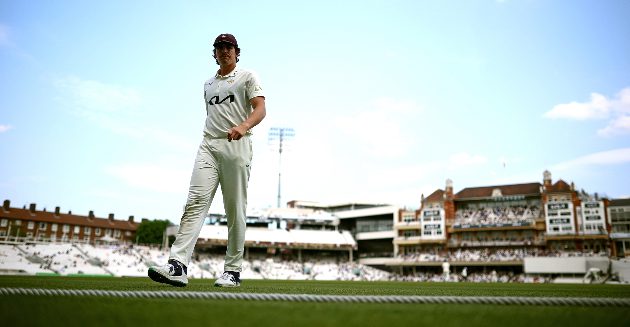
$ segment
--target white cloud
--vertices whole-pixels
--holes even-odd
[[[587,166],[616,165],[630,163],[630,148],[622,148],[619,149],[604,151],[586,155],[578,158],[561,163],[554,166],[553,170],[566,170],[571,168]]]
[[[596,133],[601,136],[608,136],[621,135],[630,133],[630,87],[626,87],[616,94],[611,100],[605,96],[597,93],[591,93],[591,98],[589,102],[574,102],[556,105],[549,111],[542,115],[547,118],[554,119],[588,120],[599,119],[610,119],[609,124]]]
[[[66,107],[73,113],[117,134],[139,139],[149,139],[153,142],[158,142],[163,145],[171,146],[175,149],[191,149],[191,142],[161,128],[149,125],[142,119],[130,118],[130,116],[147,114],[142,111],[144,100],[141,93],[132,88],[91,80],[87,80],[74,76],[68,76],[54,81],[54,85],[60,90],[59,100],[67,103]],[[137,123],[141,121],[145,123]]]
[[[8,132],[10,130],[14,128],[10,125],[6,125],[0,124],[0,133]]]
[[[616,99],[612,104],[613,113],[616,115],[613,118],[605,128],[598,130],[598,135],[603,136],[609,136],[630,134],[630,86],[618,92]]]
[[[11,44],[9,33],[9,27],[3,24],[0,24],[0,46],[10,46]]]
[[[130,186],[145,190],[163,193],[180,193],[188,188],[187,184],[190,177],[190,171],[181,169],[169,168],[164,165],[139,163],[128,163],[124,164],[111,166],[105,168],[106,173],[121,180]]]
[[[602,119],[608,117],[609,111],[612,103],[603,95],[596,93],[591,93],[591,101],[585,103],[573,102],[565,104],[560,104],[555,106],[549,111],[544,114],[545,118],[560,119],[586,120],[593,119]]]
[[[620,116],[610,122],[609,125],[602,129],[598,130],[598,135],[603,136],[610,136],[617,135],[630,134],[630,116]]]
[[[373,101],[371,105],[374,109],[364,111],[350,115],[337,117],[334,121],[333,126],[339,136],[350,140],[354,146],[358,146],[360,150],[371,155],[381,157],[396,157],[406,154],[412,146],[413,142],[412,138],[405,132],[405,125],[407,116],[413,113],[417,113],[421,110],[415,102],[410,100],[400,100],[388,98],[378,98]]]
[[[68,76],[54,81],[55,86],[59,88],[66,97],[65,100],[69,100],[73,104],[75,108],[85,115],[90,116],[102,113],[108,113],[126,110],[135,110],[142,103],[142,99],[139,93],[133,89],[92,80],[85,80],[75,76]]]

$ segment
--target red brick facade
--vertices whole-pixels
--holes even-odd
[[[109,214],[108,218],[96,218],[91,210],[87,217],[70,213],[61,213],[60,208],[56,206],[55,211],[38,211],[34,203],[27,208],[11,208],[9,200],[5,200],[0,211],[0,237],[6,238],[10,240],[16,238],[29,241],[46,240],[69,242],[67,241],[78,241],[87,243],[112,242],[131,243],[135,241],[136,230],[139,224],[134,221],[134,217],[130,216],[128,220],[115,220],[113,214]]]

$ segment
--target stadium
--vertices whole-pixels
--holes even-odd
[[[14,209],[6,199],[0,212],[0,302],[4,312],[19,312],[23,306],[44,308],[32,320],[9,314],[8,319],[19,324],[25,321],[38,325],[46,318],[57,313],[92,321],[89,315],[76,314],[86,305],[100,306],[114,311],[126,322],[140,322],[133,305],[139,301],[148,307],[139,312],[161,312],[158,319],[168,320],[169,311],[164,309],[179,300],[197,308],[208,304],[225,311],[231,302],[253,305],[254,317],[243,320],[244,325],[265,321],[269,324],[339,324],[345,315],[360,315],[348,326],[370,323],[433,321],[431,310],[443,311],[445,324],[455,326],[474,316],[493,318],[497,324],[524,325],[534,316],[546,313],[549,325],[575,320],[564,312],[581,317],[581,323],[608,321],[614,325],[630,319],[626,306],[630,305],[630,262],[626,262],[630,205],[627,200],[601,199],[561,180],[553,182],[549,172],[545,170],[542,182],[464,188],[455,194],[452,181],[447,180],[446,187],[421,198],[420,207],[416,210],[375,203],[345,203],[329,205],[305,201],[289,201],[287,207],[254,211],[248,214],[243,271],[244,286],[237,291],[222,293],[211,287],[212,280],[221,274],[227,239],[226,217],[220,214],[209,214],[199,236],[189,271],[191,283],[184,291],[153,284],[146,277],[147,267],[168,260],[169,239],[178,230],[176,225],[165,229],[161,246],[136,244],[135,232],[139,224],[132,216],[125,220],[96,217],[92,211],[86,217],[64,212],[57,206],[54,211],[37,210],[36,204]],[[425,320],[410,320],[408,310],[426,313]],[[284,318],[271,318],[273,310],[289,310]],[[106,325],[121,324],[116,317],[102,321]],[[503,314],[497,314],[492,308],[504,304]],[[312,315],[332,311],[337,312],[324,318]],[[522,317],[520,324],[510,321],[509,317]],[[469,325],[488,325],[477,320]],[[408,314],[392,314],[401,310]],[[118,298],[113,304],[107,299]]]
[[[452,181],[448,180],[444,190],[438,189],[427,197],[421,196],[420,209],[410,210],[385,204],[349,203],[329,205],[304,201],[289,201],[287,207],[254,211],[248,214],[243,279],[400,281],[475,282],[630,283],[628,263],[625,258],[630,252],[628,225],[623,200],[599,199],[560,180],[552,182],[551,173],[545,170],[542,182],[465,188],[454,194]],[[36,210],[35,204],[22,208],[11,208],[10,201],[5,199],[0,223],[1,253],[0,271],[4,274],[49,275],[93,275],[127,277],[145,276],[147,267],[168,260],[168,239],[177,232],[177,226],[170,226],[164,232],[164,242],[160,247],[136,244],[134,234],[138,225],[131,216],[127,221],[116,220],[111,213],[107,219],[95,217],[93,211],[86,217],[62,213],[58,206],[53,212]],[[189,273],[192,278],[215,278],[220,274],[227,241],[226,219],[224,215],[210,213],[199,236]]]

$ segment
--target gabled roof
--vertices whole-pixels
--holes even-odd
[[[519,184],[503,185],[480,187],[465,188],[457,193],[455,196],[456,200],[484,198],[490,198],[493,196],[493,192],[498,189],[500,192],[500,196],[511,196],[520,195],[524,196],[533,195],[541,195],[541,183],[526,183],[524,184]]]
[[[32,212],[28,209],[10,208],[6,210],[0,207],[0,217],[12,218],[27,221],[43,222],[74,225],[95,227],[135,231],[139,224],[128,220],[116,220],[112,219],[82,216],[71,214],[60,213],[56,216],[55,212],[41,211],[36,211]]]
[[[571,186],[562,180],[560,179],[547,190],[547,192],[551,193],[562,192],[572,192]]]
[[[438,189],[423,200],[426,202],[440,202],[444,200],[444,195],[445,191],[441,189]]]

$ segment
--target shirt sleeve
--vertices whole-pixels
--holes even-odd
[[[260,96],[264,97],[264,94],[263,89],[261,85],[259,77],[254,73],[250,71],[249,77],[246,83],[246,94],[249,101],[253,98]]]

